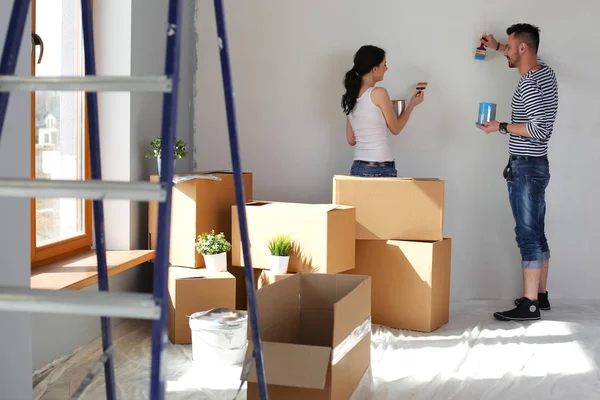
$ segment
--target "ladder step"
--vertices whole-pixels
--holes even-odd
[[[90,76],[58,77],[29,77],[6,75],[0,75],[0,92],[25,91],[25,92],[44,91],[82,91],[91,92],[106,91],[129,92],[172,92],[172,80],[164,76]]]
[[[140,293],[108,292],[101,291],[93,292],[84,291],[33,289],[21,287],[0,287],[0,310],[20,312],[34,312],[54,314],[62,314],[125,318],[154,320],[160,318],[160,307],[155,303],[151,294]]]
[[[0,197],[23,197],[30,198],[39,197],[62,198],[79,198],[99,200],[108,199],[122,199],[136,201],[155,201],[164,202],[166,198],[166,191],[162,188],[160,183],[144,182],[107,181],[89,180],[85,181],[79,180],[64,180],[30,179],[26,180],[9,178],[2,178],[0,182]]]

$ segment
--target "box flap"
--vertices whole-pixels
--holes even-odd
[[[247,206],[261,206],[269,210],[275,210],[280,209],[286,211],[292,209],[296,212],[327,213],[334,210],[343,209],[347,209],[354,208],[351,206],[332,204],[322,204],[304,203],[282,202],[260,202],[252,202],[252,204],[247,204]]]
[[[347,337],[371,315],[371,277],[364,275],[354,275],[352,280],[339,280],[337,289],[343,292],[349,291],[342,286],[354,287],[348,294],[335,303],[334,308],[333,347],[337,346]],[[344,275],[348,277],[353,275]]]
[[[258,207],[271,204],[273,203],[269,201],[264,201],[256,200],[254,201],[246,202],[245,205],[247,207]],[[237,209],[237,205],[233,205],[232,207],[236,207]]]
[[[296,274],[280,281],[275,284],[264,286],[256,292],[256,297],[258,309],[258,313],[260,317],[260,326],[263,339],[269,341],[269,334],[273,327],[290,315],[297,314],[299,309],[300,276]],[[248,323],[248,338],[252,338],[252,326]]]
[[[324,389],[330,362],[331,351],[331,347],[323,347],[281,343],[267,342],[262,342],[264,363],[266,378],[268,384],[292,387],[315,389]],[[257,382],[256,368],[254,362],[248,376],[248,382]],[[252,354],[253,346],[250,344],[246,355]]]
[[[175,175],[173,178],[173,184],[176,185],[180,183],[196,179],[203,179],[216,181],[220,181],[223,180],[219,177],[209,174],[194,174],[192,175]]]

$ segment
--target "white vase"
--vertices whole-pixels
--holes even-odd
[[[289,256],[279,256],[271,255],[270,262],[270,270],[273,275],[286,274],[288,270],[289,262]]]
[[[205,261],[206,269],[211,272],[227,272],[227,256],[226,252],[213,255],[203,255]]]
[[[159,178],[161,175],[161,156],[158,156],[157,159],[157,164]],[[176,159],[174,159],[174,169],[176,164]]]

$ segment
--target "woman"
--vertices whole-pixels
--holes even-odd
[[[424,100],[424,92],[417,90],[414,94],[402,115],[398,116],[393,109],[391,100],[386,89],[379,87],[374,87],[376,83],[382,81],[387,68],[385,51],[375,46],[367,45],[361,47],[354,56],[354,66],[346,73],[345,82],[346,93],[342,97],[342,107],[347,116],[347,124],[346,131],[348,143],[355,148],[354,160],[351,170],[351,175],[355,176],[382,177],[397,177],[397,172],[394,159],[388,141],[390,133],[398,135],[406,124],[414,108]]]

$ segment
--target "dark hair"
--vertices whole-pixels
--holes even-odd
[[[345,75],[344,84],[346,92],[342,97],[341,105],[346,115],[348,115],[356,105],[357,99],[361,86],[361,78],[375,67],[382,63],[386,54],[384,50],[378,47],[371,45],[364,45],[354,54],[354,66]]]
[[[513,25],[508,28],[506,32],[509,36],[514,33],[515,38],[526,43],[530,47],[533,49],[536,55],[539,47],[540,37],[539,33],[540,29],[534,25],[523,23],[519,23]]]

